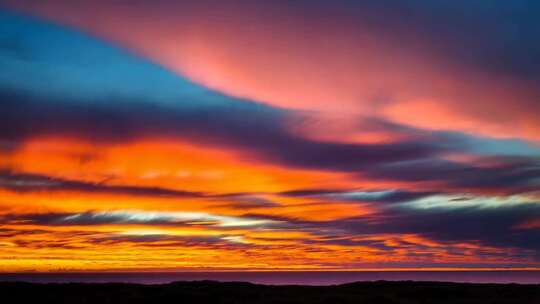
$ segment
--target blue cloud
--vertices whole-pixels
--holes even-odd
[[[36,20],[9,12],[0,10],[0,65],[2,72],[0,76],[0,88],[45,97],[82,102],[99,102],[114,103],[127,100],[131,102],[144,99],[175,106],[189,107],[212,106],[216,104],[226,104],[228,100],[210,92],[204,88],[193,84],[151,62],[136,56],[123,49],[70,29]]]

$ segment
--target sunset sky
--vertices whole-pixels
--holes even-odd
[[[540,1],[399,0],[196,0],[0,0],[0,271],[294,270],[540,268]]]

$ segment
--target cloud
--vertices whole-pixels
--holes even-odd
[[[82,225],[135,224],[158,225],[204,225],[227,228],[232,227],[259,227],[273,224],[275,221],[261,219],[242,217],[215,215],[201,212],[159,211],[127,210],[117,210],[115,211],[90,211],[82,213],[54,213],[32,214],[12,214],[4,215],[3,219],[5,223],[13,222],[28,223],[40,225],[60,225],[58,226]]]
[[[427,159],[415,161],[399,162],[383,165],[366,173],[369,177],[382,179],[415,182],[438,182],[452,189],[473,189],[500,190],[504,192],[523,192],[534,191],[538,188],[540,181],[540,162],[536,157],[528,158],[499,157],[489,158],[478,159],[473,163],[464,163],[433,159]]]
[[[340,201],[363,202],[372,202],[391,203],[404,202],[437,194],[437,192],[414,192],[402,190],[342,190],[320,189],[303,189],[299,190],[293,190],[280,193],[278,194],[287,197],[310,197]]]
[[[233,0],[170,1],[0,0],[1,5],[18,12],[0,12],[0,89],[0,169],[0,188],[4,193],[0,234],[11,251],[0,256],[0,262],[13,260],[44,264],[41,268],[84,261],[86,266],[135,265],[209,265],[288,266],[353,267],[369,265],[538,265],[540,248],[538,190],[540,186],[539,107],[538,13],[536,1],[494,1],[489,5],[459,1],[317,1],[278,2]],[[108,202],[95,201],[94,193],[128,196],[120,209],[109,209]],[[41,145],[53,145],[53,138],[67,154],[40,153]],[[162,197],[181,199],[186,205],[167,204],[148,211]],[[73,163],[72,155],[80,156],[78,144],[85,145],[84,161]],[[86,176],[112,176],[118,179],[88,182]],[[52,257],[46,265],[40,261],[43,256]],[[125,260],[135,252],[138,260]]]
[[[220,106],[180,109],[148,102],[128,102],[117,100],[113,104],[104,102],[86,103],[65,101],[0,92],[0,98],[5,101],[0,114],[0,137],[6,140],[21,140],[25,138],[50,135],[63,136],[72,136],[98,142],[122,142],[149,137],[177,138],[201,145],[238,149],[251,157],[295,167],[327,170],[354,171],[364,167],[380,163],[423,158],[432,156],[454,149],[451,143],[430,142],[423,139],[375,144],[336,143],[311,140],[294,134],[287,129],[286,120],[292,119],[295,115],[276,109],[244,102],[232,100],[225,106]]]
[[[526,203],[506,205],[504,204],[493,208],[483,206],[473,205],[452,206],[453,202],[443,196],[439,198],[441,207],[427,208],[412,208],[410,204],[382,209],[380,213],[372,217],[343,219],[338,221],[326,223],[328,228],[345,230],[348,234],[378,235],[376,234],[394,233],[405,234],[409,233],[418,234],[434,241],[459,243],[464,242],[501,248],[519,248],[522,252],[537,253],[540,249],[540,242],[535,241],[540,237],[539,229],[521,230],[515,230],[519,224],[538,217],[540,213],[540,203]]]
[[[248,246],[239,242],[231,241],[234,236],[225,234],[220,236],[182,236],[174,235],[152,234],[145,235],[122,235],[100,236],[96,236],[89,239],[88,242],[94,244],[102,244],[115,245],[125,243],[133,243],[139,246],[160,248],[165,247],[177,248],[186,247],[212,249],[216,250],[223,249],[233,250],[245,248]]]
[[[213,196],[213,200],[215,200],[218,202],[213,206],[220,207],[226,207],[243,210],[241,209],[271,208],[278,207],[281,205],[270,199],[263,197],[257,195],[256,193],[250,194],[247,193],[243,194],[239,194],[223,195],[219,195]],[[224,200],[226,202],[220,202]]]
[[[205,193],[169,189],[154,187],[135,186],[113,185],[108,185],[105,183],[95,183],[69,180],[34,174],[20,174],[9,171],[0,171],[0,188],[3,188],[18,192],[41,191],[71,191],[87,193],[98,193],[121,194],[148,196],[159,196],[183,198],[201,198],[205,197]]]
[[[430,129],[463,131],[485,135],[523,137],[538,141],[538,77],[540,69],[535,55],[540,47],[534,38],[538,35],[538,4],[533,0],[515,1],[495,1],[490,6],[460,1],[428,3],[416,0],[394,1],[297,1],[293,3],[258,1],[163,1],[149,3],[144,1],[109,1],[105,2],[56,0],[45,3],[20,0],[4,0],[5,6],[90,33],[149,58],[174,72],[225,94],[244,98],[279,107],[356,115],[368,113],[413,126]]]
[[[308,232],[318,236],[323,240],[318,241],[313,238],[305,241],[313,244],[327,240],[331,244],[340,244],[345,246],[369,244],[370,240],[388,240],[388,235],[402,236],[415,235],[424,238],[427,243],[432,241],[431,247],[444,250],[460,244],[469,244],[471,249],[475,246],[492,248],[499,252],[516,257],[529,257],[538,262],[540,247],[540,230],[534,228],[524,229],[522,225],[537,220],[540,216],[540,202],[533,197],[521,196],[506,196],[496,197],[465,194],[434,194],[418,196],[401,201],[396,201],[391,204],[381,204],[373,199],[374,212],[366,215],[317,222],[292,218],[269,216],[254,212],[245,216],[278,220],[287,224],[280,228]],[[407,248],[406,243],[393,242],[392,249]],[[385,248],[378,241],[374,241],[374,246],[382,250]]]

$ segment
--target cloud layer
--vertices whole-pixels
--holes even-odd
[[[0,263],[5,271],[96,270],[449,268],[540,268],[540,131],[538,36],[538,4],[534,1],[492,1],[489,5],[464,1],[271,1],[128,1],[0,0],[0,215]]]

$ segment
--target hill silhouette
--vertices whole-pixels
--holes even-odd
[[[395,282],[380,281],[376,282],[362,282],[330,286],[304,286],[298,285],[276,286],[236,282],[193,281],[195,282],[176,282],[168,284],[150,285],[116,283],[96,284],[70,283],[59,284],[55,283],[43,284],[16,282],[8,282],[0,283],[0,290],[4,303],[121,303],[196,303],[200,304],[209,303],[246,304],[259,303],[263,304],[308,303],[330,303],[334,304],[345,303],[403,304],[436,303],[469,304],[473,303],[492,304],[533,304],[540,303],[540,285],[496,284],[481,284],[418,282],[409,281]]]

